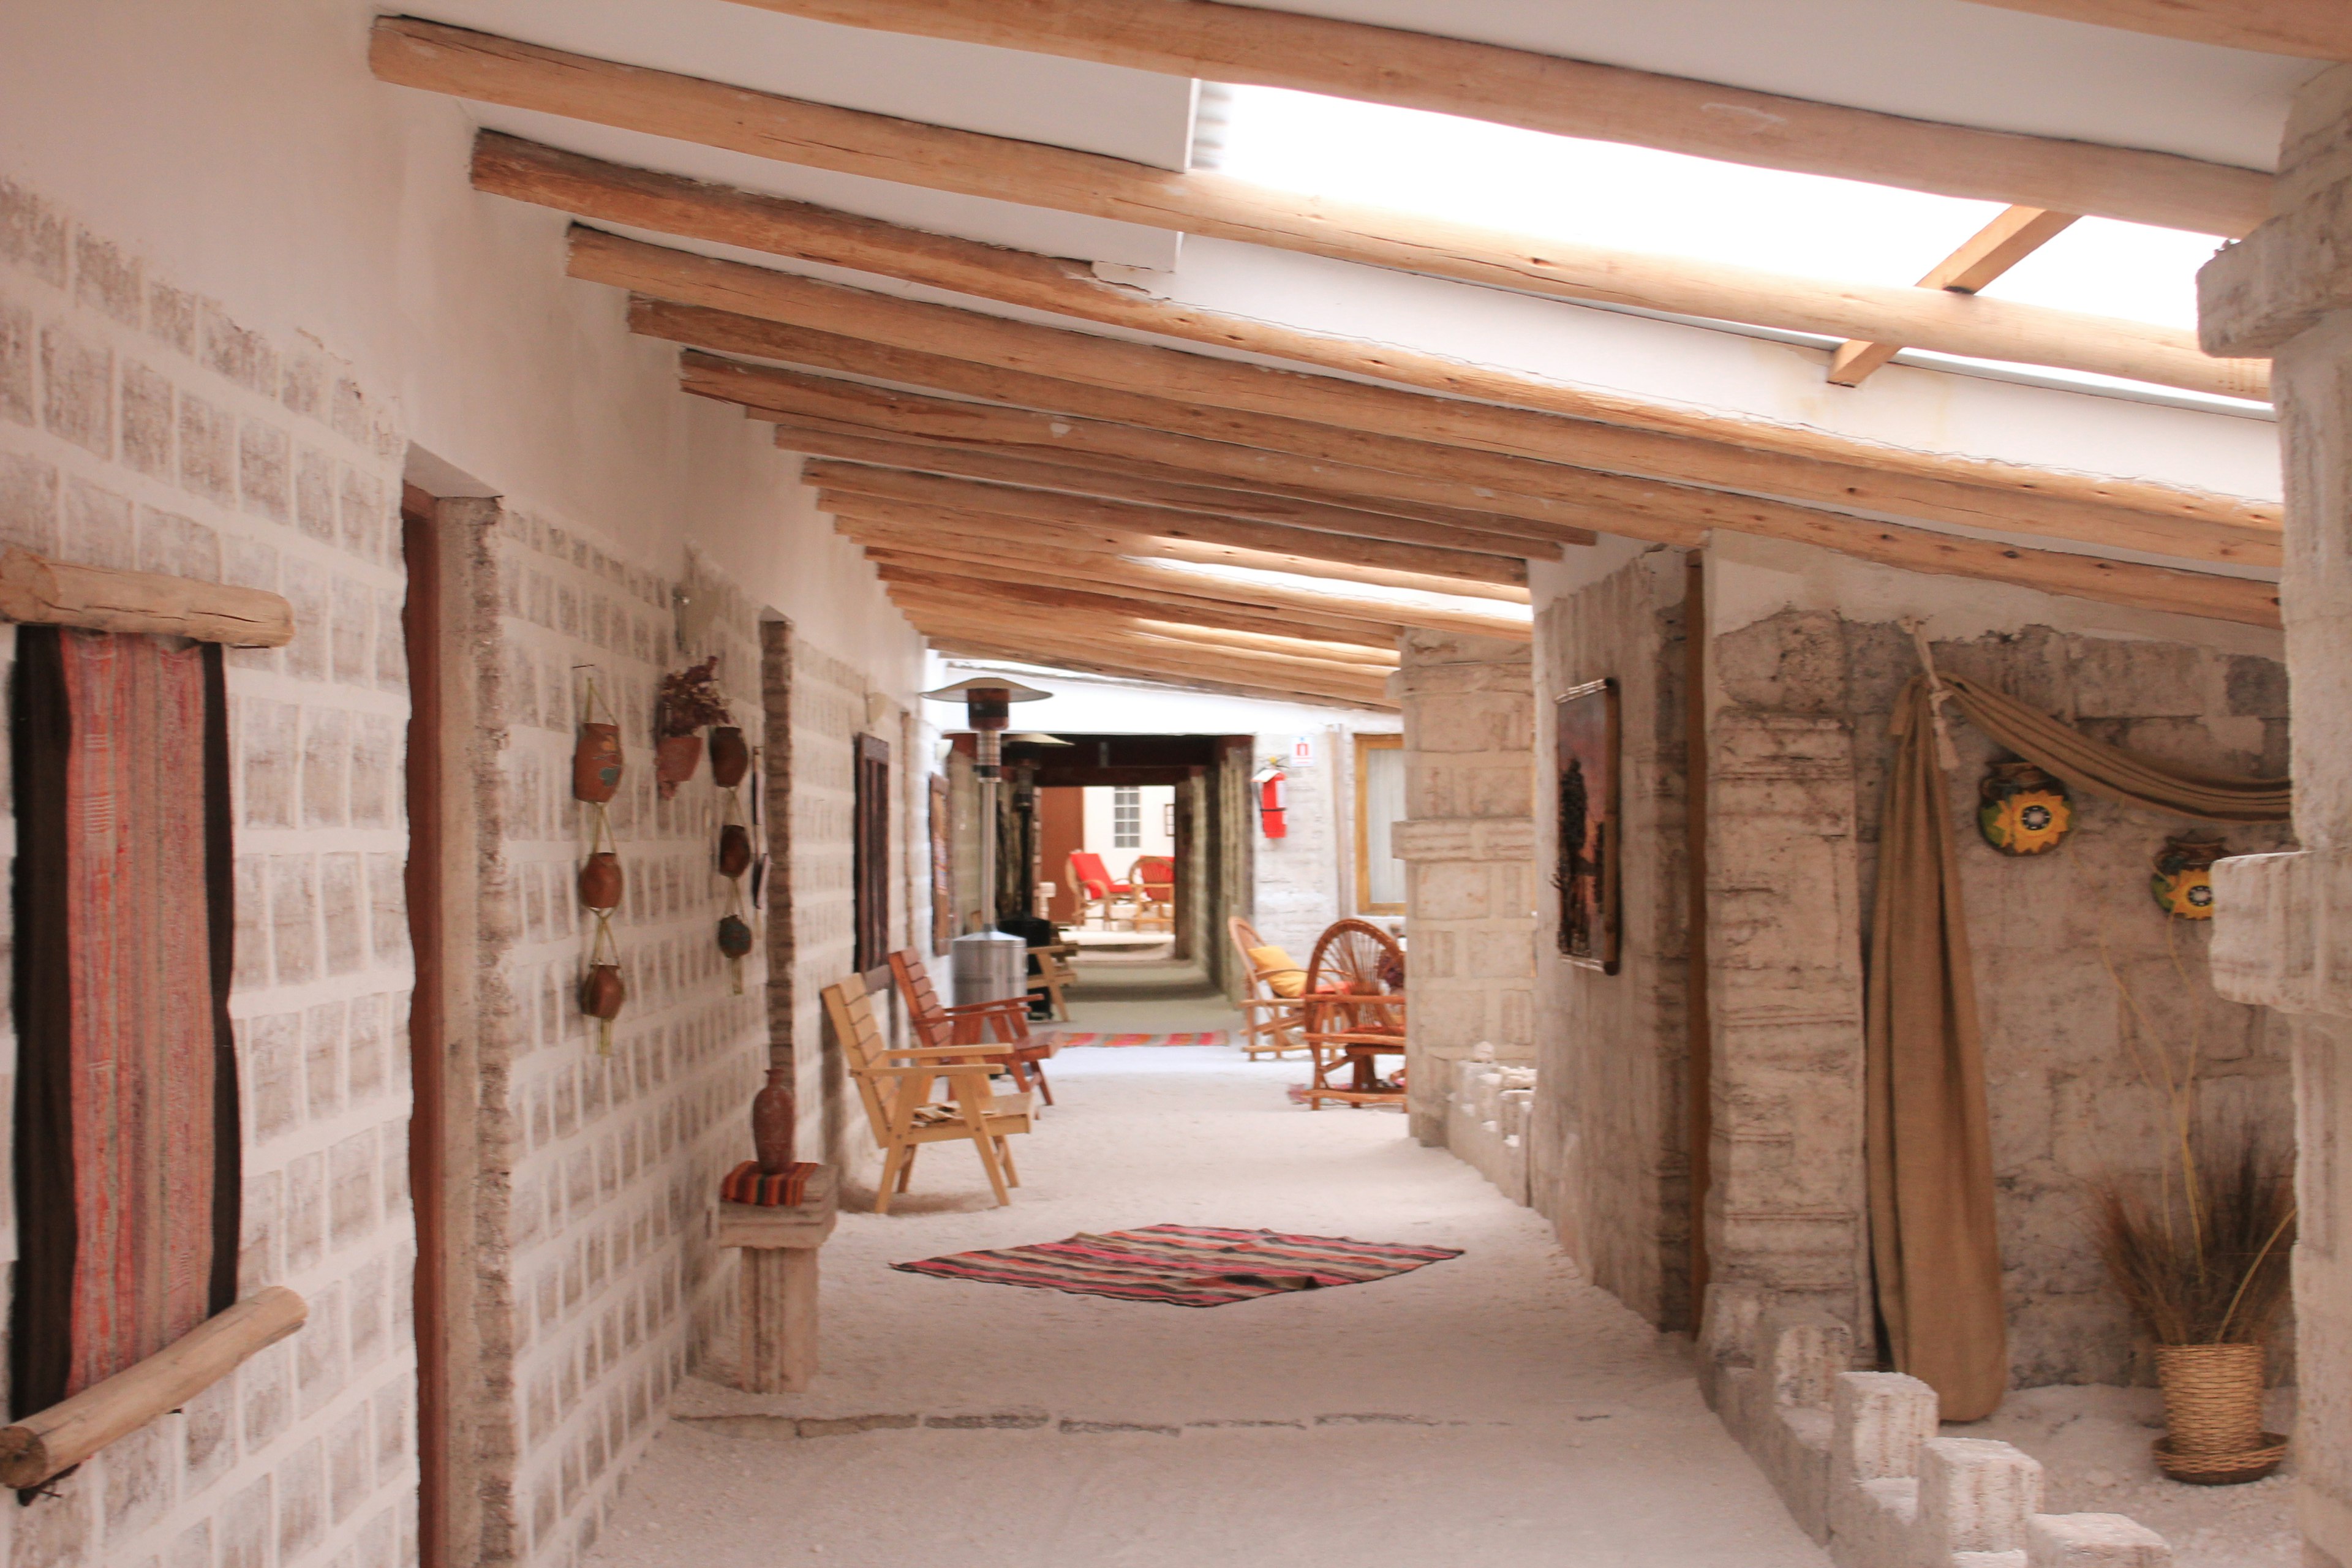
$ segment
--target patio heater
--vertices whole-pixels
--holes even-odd
[[[1019,997],[1026,994],[1026,942],[1020,937],[995,930],[999,792],[1002,772],[1002,739],[1009,724],[1010,703],[1040,700],[1051,695],[1002,677],[979,677],[922,694],[929,700],[963,702],[968,724],[976,736],[975,777],[981,795],[980,879],[987,927],[982,931],[956,936],[950,944],[957,1003]]]

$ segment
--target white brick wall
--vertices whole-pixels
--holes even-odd
[[[233,1013],[244,1083],[245,1228],[239,1289],[285,1283],[310,1300],[310,1324],[188,1405],[108,1449],[29,1508],[0,1508],[0,1548],[12,1568],[105,1563],[110,1568],[383,1568],[414,1560],[413,1359],[408,1313],[414,1245],[406,1179],[408,949],[401,876],[406,839],[399,775],[407,705],[396,503],[404,442],[394,423],[315,342],[266,340],[26,190],[0,180],[0,539],[72,560],[269,587],[293,601],[299,628],[290,647],[229,656],[238,926]]]

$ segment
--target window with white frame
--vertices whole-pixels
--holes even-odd
[[[1139,848],[1141,842],[1141,806],[1139,787],[1118,786],[1113,791],[1113,848]]]

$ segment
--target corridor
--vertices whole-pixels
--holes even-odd
[[[992,1208],[961,1148],[931,1151],[899,1213],[880,1218],[848,1206],[824,1257],[822,1372],[805,1394],[760,1397],[691,1378],[590,1561],[620,1568],[747,1568],[795,1559],[858,1565],[1478,1563],[1771,1567],[1826,1563],[1698,1398],[1681,1339],[1664,1338],[1576,1276],[1542,1218],[1507,1201],[1458,1159],[1412,1143],[1395,1113],[1301,1110],[1286,1099],[1298,1061],[1247,1063],[1231,1047],[1070,1048],[1053,1063],[1058,1104],[1019,1150],[1024,1184],[1011,1208]],[[1169,1221],[1458,1247],[1463,1257],[1371,1284],[1192,1310],[893,1273],[890,1262]],[[1180,995],[1174,964],[1138,966],[1134,978],[1157,1002],[1109,1001],[1097,967],[1072,1027],[1179,1030],[1217,1026],[1215,1000]]]

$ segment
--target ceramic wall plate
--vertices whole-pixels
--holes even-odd
[[[2214,862],[2231,853],[2222,840],[2190,837],[2168,838],[2155,859],[2149,889],[2158,906],[2174,918],[2204,921],[2212,919],[2214,905],[2211,868]]]
[[[2057,847],[2073,827],[2072,802],[2063,784],[2029,762],[1995,763],[1979,784],[1979,828],[1984,840],[1998,852],[2015,857],[2041,855]]]

